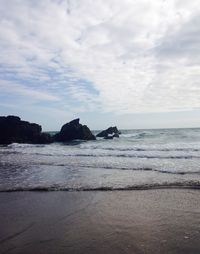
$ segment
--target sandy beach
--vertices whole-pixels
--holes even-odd
[[[182,189],[170,189],[165,190],[125,191],[61,192],[57,191],[53,192],[22,192],[0,193],[0,253],[23,254],[80,253],[107,253],[111,254],[124,253],[138,254],[147,253],[161,253],[200,254],[200,196],[198,190]]]

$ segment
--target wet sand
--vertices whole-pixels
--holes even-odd
[[[113,254],[124,253],[137,254],[150,253],[154,254],[158,253],[167,254],[175,253],[200,254],[200,190],[168,189],[170,190],[119,191],[69,192],[22,192],[0,193],[0,253],[19,254],[38,254],[65,253],[69,254],[73,253],[94,253]]]

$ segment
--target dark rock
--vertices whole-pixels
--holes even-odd
[[[105,136],[104,139],[113,139],[115,137],[112,135],[107,135],[109,136]]]
[[[21,121],[20,117],[14,116],[3,116],[1,117],[0,118],[0,144],[21,143],[22,143],[43,144],[52,142],[52,138],[47,134],[41,133],[42,129],[43,128],[39,125],[34,123],[30,123],[26,121]]]
[[[116,133],[112,136],[115,137],[119,138],[121,136],[118,136],[122,133],[118,132],[120,133]]]
[[[119,135],[122,133],[117,129],[116,125],[115,127],[109,127],[108,129],[104,130],[96,135],[98,137],[104,137],[106,139],[111,139],[115,137],[118,137],[119,139]]]
[[[41,135],[39,137],[39,144],[45,144],[52,143],[54,141],[52,136],[50,134],[46,133],[41,133]]]
[[[72,121],[63,125],[59,133],[58,133],[54,136],[54,140],[58,142],[64,142],[71,141],[76,139],[85,140],[93,140],[97,139],[95,137],[87,126],[79,123],[79,119],[76,119]]]

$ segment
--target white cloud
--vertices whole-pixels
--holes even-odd
[[[43,91],[44,92],[34,90],[25,86],[18,84],[11,83],[7,81],[2,81],[1,79],[0,86],[1,91],[10,93],[11,94],[17,94],[26,97],[28,97],[28,100],[44,101],[59,101],[60,99],[58,97]]]
[[[76,111],[102,111],[119,113],[155,112],[183,110],[200,107],[199,78],[200,74],[199,55],[199,33],[200,21],[199,16],[200,12],[199,1],[161,0],[148,1],[144,0],[126,0],[122,1],[116,0],[85,0],[61,1],[51,0],[35,1],[1,0],[0,13],[0,44],[1,54],[0,63],[3,70],[9,78],[11,74],[19,80],[36,80],[35,87],[15,85],[15,81],[10,86],[13,91],[27,95],[32,95],[44,100],[55,101],[62,96],[62,106],[70,98],[76,105],[71,105]],[[88,82],[89,86],[79,83],[80,78]],[[49,92],[44,93],[45,89]]]

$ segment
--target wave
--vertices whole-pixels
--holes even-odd
[[[4,189],[0,189],[0,192],[13,192],[34,191],[47,191],[45,192],[52,191],[69,191],[73,192],[86,191],[128,191],[145,190],[166,189],[196,189],[200,190],[200,182],[181,182],[183,183],[177,182],[173,182],[175,183],[164,183],[160,184],[160,183],[151,184],[131,185],[126,186],[122,187],[114,186],[104,186],[90,187],[84,186],[86,187],[72,187],[74,188],[68,187],[50,186],[44,187],[46,186],[26,187],[17,187]]]
[[[77,154],[75,155],[66,155],[70,157],[70,156],[75,157],[73,156],[84,157],[115,157],[130,158],[153,159],[200,159],[200,156],[196,155],[150,155],[128,154],[96,154],[98,155],[90,154]]]
[[[118,154],[111,154],[107,153],[103,154],[81,153],[67,154],[63,153],[63,154],[52,152],[54,153],[36,152],[31,152],[31,153],[24,151],[18,151],[14,150],[16,151],[1,151],[2,154],[20,154],[35,155],[46,156],[65,157],[94,157],[98,158],[98,157],[102,158],[111,157],[115,158],[119,157],[124,158],[129,158],[148,159],[200,159],[200,155],[189,155],[191,154],[185,155],[159,155],[137,154],[124,154],[126,153]],[[139,152],[141,151],[136,151]]]
[[[131,158],[138,158],[155,159],[195,159],[193,158],[199,159],[200,157],[200,156],[190,155],[179,155],[181,156],[176,155],[172,156],[172,155],[167,156],[169,155],[164,156],[166,155],[141,155],[131,154],[133,155],[127,154],[93,154],[65,154],[67,155],[62,155],[60,156],[77,157],[114,157]],[[52,154],[48,156],[54,156]]]
[[[144,132],[138,132],[140,133],[136,132],[128,133],[121,132],[123,133],[119,136],[125,138],[130,138],[141,139],[145,137],[151,137],[155,136],[155,137],[159,135],[156,133],[154,133],[150,131],[142,131]]]
[[[123,167],[107,166],[97,165],[79,165],[76,167],[80,168],[84,168],[99,169],[117,170],[132,171],[152,171],[160,173],[168,174],[183,175],[190,174],[188,175],[195,174],[200,174],[200,169],[198,172],[197,170],[193,171],[177,171],[158,169],[153,168],[149,167],[137,167],[133,168]],[[63,164],[65,163],[57,163],[51,164],[53,163],[41,163],[38,165],[51,166],[64,167],[69,166],[69,163]]]
[[[183,175],[190,174],[188,175],[195,174],[200,174],[200,171],[175,171],[169,170],[155,169],[148,167],[144,167],[132,168],[122,167],[118,168],[113,166],[114,167],[108,166],[101,167],[103,166],[101,166],[97,167],[99,166],[93,167],[95,166],[91,166],[87,165],[89,166],[83,165],[85,166],[80,166],[78,167],[86,168],[90,168],[107,169],[112,169],[121,170],[140,171],[152,171],[160,173],[168,174]],[[61,164],[57,164],[57,166],[65,166],[67,165]]]
[[[133,151],[149,152],[153,151],[164,152],[174,152],[178,151],[183,152],[199,152],[200,150],[200,148],[149,148],[138,148],[140,147],[128,148],[112,147],[108,147],[90,146],[91,147],[86,146],[88,147],[83,147],[83,149],[99,150],[112,151],[122,151],[126,152]]]
[[[47,145],[39,144],[32,144],[18,143],[13,143],[6,146],[9,148],[29,148],[40,147],[44,147]]]
[[[182,171],[172,170],[162,169],[147,167],[119,167],[113,165],[113,166],[92,165],[91,165],[76,165],[77,168],[89,169],[93,169],[112,170],[133,171],[148,171],[157,172],[163,174],[183,175],[198,175],[200,174],[200,170]],[[33,163],[30,165],[34,166],[38,166],[57,167],[65,167],[70,168],[71,166],[75,166],[73,164],[71,165],[68,163],[52,163],[44,162],[40,162],[38,163]],[[22,168],[22,165],[14,164],[6,162],[0,162],[0,168],[9,168],[9,169],[13,167],[16,168]],[[26,167],[26,166],[27,165],[23,166]]]

